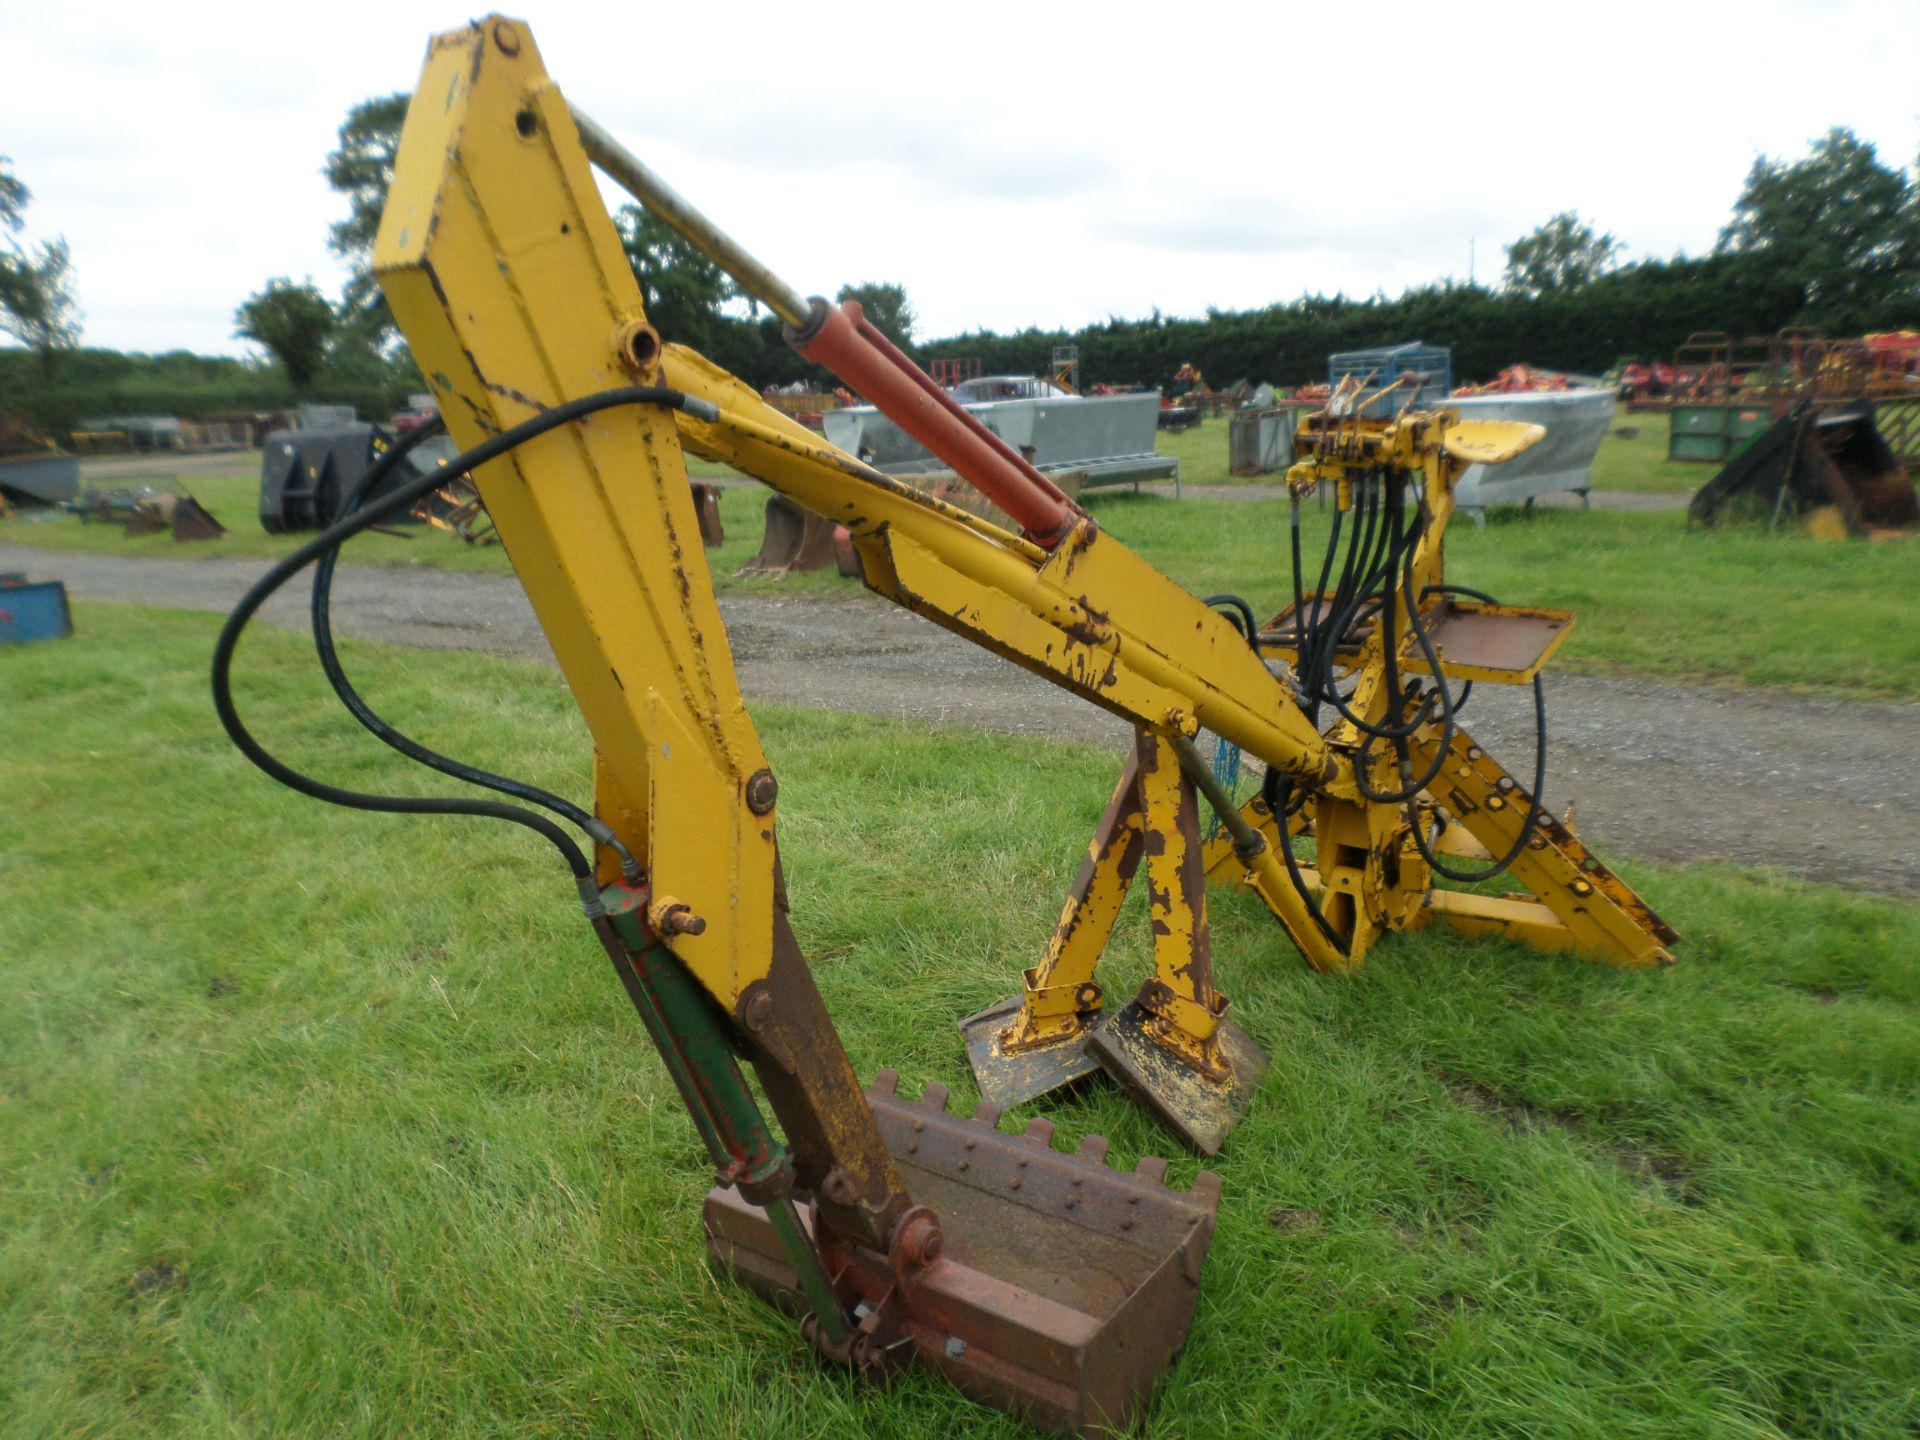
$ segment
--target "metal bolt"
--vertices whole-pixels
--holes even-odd
[[[965,1341],[957,1336],[948,1336],[945,1347],[945,1354],[947,1358],[956,1360],[965,1356],[968,1348]]]
[[[704,933],[707,923],[705,919],[694,914],[685,905],[675,905],[668,908],[662,918],[664,931],[671,936],[680,934],[698,936]]]
[[[755,993],[748,1001],[743,1012],[743,1022],[749,1031],[759,1032],[765,1029],[771,1020],[775,1004],[773,996],[769,991],[762,990]]]
[[[764,816],[774,808],[778,793],[778,783],[770,769],[762,768],[747,780],[745,790],[745,797],[748,807],[753,814]]]
[[[822,1184],[822,1190],[826,1197],[837,1204],[846,1205],[852,1204],[856,1196],[851,1179],[844,1170],[835,1167],[825,1178]]]
[[[492,30],[493,39],[500,50],[510,56],[517,55],[520,50],[520,39],[514,27],[505,20],[496,20]]]
[[[898,1258],[910,1267],[924,1268],[934,1263],[940,1256],[944,1247],[943,1232],[931,1212],[922,1208],[910,1213],[902,1222],[898,1235]]]

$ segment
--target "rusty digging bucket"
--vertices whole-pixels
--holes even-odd
[[[937,1214],[945,1241],[936,1260],[924,1269],[896,1265],[883,1253],[831,1244],[825,1256],[831,1272],[843,1269],[864,1302],[859,1314],[892,1305],[918,1358],[964,1392],[1055,1433],[1082,1435],[1125,1429],[1142,1410],[1155,1383],[1185,1342],[1213,1229],[1221,1186],[1216,1174],[1202,1171],[1190,1192],[1172,1192],[1162,1183],[1167,1162],[1148,1156],[1130,1173],[1106,1166],[1107,1140],[1090,1135],[1071,1156],[1052,1148],[1050,1122],[1035,1118],[1017,1138],[998,1131],[999,1106],[983,1101],[966,1121],[946,1113],[947,1088],[931,1084],[917,1103],[899,1098],[895,1072],[882,1070],[866,1095],[909,1194]],[[794,1314],[807,1308],[766,1215],[729,1187],[712,1190],[703,1207],[710,1254],[717,1267]]]
[[[1876,427],[1873,405],[1864,402],[1822,410],[1803,403],[1741,449],[1689,502],[1689,519],[1709,527],[1728,517],[1761,520],[1774,530],[1783,519],[1806,526],[1815,535],[1877,538],[1920,531],[1920,503],[1906,469]]]
[[[710,548],[725,544],[725,530],[719,510],[719,488],[711,484],[694,481],[689,483],[693,496],[699,531],[704,546]]]
[[[780,577],[794,571],[812,571],[835,565],[834,523],[808,511],[783,496],[773,495],[765,503],[765,531],[759,552],[740,570],[742,575]]]

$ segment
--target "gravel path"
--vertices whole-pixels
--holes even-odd
[[[1549,802],[1559,811],[1575,801],[1581,829],[1605,851],[1670,862],[1716,858],[1771,866],[1822,881],[1905,896],[1920,892],[1920,705],[1808,700],[1757,690],[1717,689],[1642,680],[1549,675]],[[852,588],[845,599],[728,596],[721,601],[743,687],[754,698],[1069,738],[1122,748],[1123,723],[934,626]],[[552,662],[519,584],[510,577],[374,567],[342,567],[333,607],[340,632],[438,649],[466,649]],[[0,544],[0,568],[63,580],[78,597],[224,611],[265,567],[262,562],[224,559],[178,560],[53,553]],[[1528,690],[1482,686],[1465,716],[1476,736],[1523,778],[1530,770],[1532,721]],[[305,591],[278,596],[263,612],[268,623],[305,628]]]

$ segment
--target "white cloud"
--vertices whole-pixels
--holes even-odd
[[[1499,273],[1501,246],[1559,209],[1577,209],[1640,255],[1709,248],[1756,152],[1795,154],[1832,124],[1851,125],[1899,164],[1920,151],[1909,61],[1920,49],[1920,6],[1780,0],[1669,5],[1647,23],[1512,0],[1446,8],[1381,0],[1367,7],[1215,6],[1183,16],[1164,7],[846,4],[823,11],[745,2],[726,10],[555,2],[527,13],[550,69],[574,101],[618,131],[686,194],[802,289],[829,292],[845,280],[892,279],[907,285],[928,334],[1260,305],[1309,292],[1364,294],[1467,273],[1470,244],[1482,279]],[[412,84],[427,36],[466,17],[422,0],[344,1],[317,13],[186,1],[176,6],[43,6],[0,19],[0,146],[35,193],[32,227],[70,240],[92,343],[233,352],[232,310],[271,275],[341,282],[325,233],[343,209],[318,172],[351,103]]]

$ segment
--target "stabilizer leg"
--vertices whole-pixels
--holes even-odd
[[[970,1062],[983,1097],[1001,1107],[1014,1106],[1070,1084],[1100,1068],[1086,1052],[1086,1039],[1101,1012],[1104,997],[1094,974],[1144,851],[1137,748],[1126,764],[1096,830],[1041,963],[1023,973],[1024,991],[962,1020],[959,1027],[966,1041]]]
[[[1213,988],[1210,938],[1206,915],[1205,874],[1196,792],[1171,741],[1141,733],[1136,748],[1147,857],[1149,914],[1154,936],[1155,973],[1125,1008],[1102,1022],[1087,1045],[1090,1054],[1194,1148],[1207,1156],[1216,1153],[1248,1104],[1267,1063],[1261,1050],[1227,1017],[1228,1001]]]

